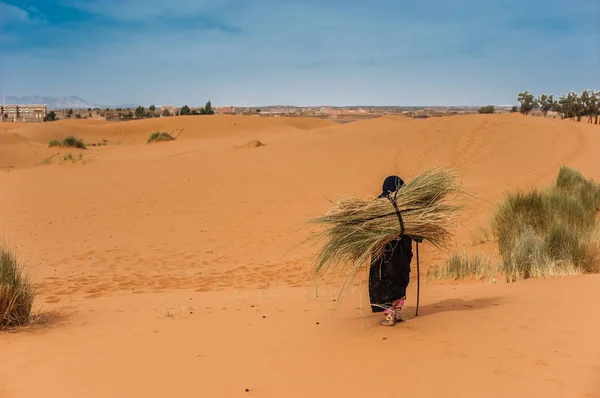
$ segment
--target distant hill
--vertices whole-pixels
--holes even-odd
[[[60,97],[30,96],[24,96],[20,97],[12,96],[6,96],[6,104],[24,105],[31,104],[46,104],[49,109],[66,109],[71,108],[76,109],[81,108],[85,109],[90,108],[102,108],[102,106],[98,104],[84,100],[76,96]]]
[[[78,109],[99,108],[103,109],[108,108],[114,109],[115,108],[131,108],[135,109],[138,105],[134,104],[103,105],[91,102],[80,98],[76,96],[58,97],[36,96],[6,96],[6,104],[24,105],[35,104],[46,104],[49,109]],[[0,101],[2,101],[2,97],[0,97]]]
[[[103,108],[109,108],[114,109],[118,108],[125,109],[129,108],[133,110],[142,104],[113,104],[115,105],[111,105],[100,107]],[[156,105],[157,107],[158,109],[158,105]]]

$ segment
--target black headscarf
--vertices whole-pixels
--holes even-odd
[[[397,176],[389,176],[384,180],[382,188],[382,192],[379,198],[383,198],[396,191],[404,185],[404,181],[399,177]]]

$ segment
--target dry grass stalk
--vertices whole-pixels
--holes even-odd
[[[478,281],[487,276],[490,280],[494,279],[496,274],[499,270],[498,264],[492,261],[490,258],[477,253],[473,254],[461,253],[456,252],[446,259],[444,264],[434,267],[429,268],[427,272],[427,276],[429,280],[438,280],[442,279],[455,280],[465,280],[474,279]]]
[[[390,241],[399,237],[401,231],[398,217],[391,201],[386,198],[371,200],[345,197],[340,200],[324,215],[309,221],[310,224],[325,225],[324,229],[313,236],[308,240],[326,240],[317,258],[314,271],[318,273],[333,269],[342,263],[348,268],[348,276],[352,277],[357,271],[368,263],[372,255],[377,256],[381,254],[385,245]],[[418,175],[396,192],[395,197],[404,222],[404,234],[408,236],[421,237],[436,247],[445,250],[455,224],[455,216],[461,207],[450,203],[452,198],[464,193],[457,182],[455,170],[436,168],[429,169]]]

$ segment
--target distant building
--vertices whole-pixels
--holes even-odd
[[[3,122],[43,122],[43,121],[47,114],[47,106],[40,104],[33,104],[29,105],[12,105],[0,106],[0,120]]]
[[[263,116],[274,116],[289,115],[295,112],[293,109],[285,108],[269,108],[261,110],[260,115]]]
[[[223,114],[232,115],[236,114],[236,112],[235,107],[231,106],[227,106],[229,107],[220,107],[214,108],[215,113],[218,114]]]
[[[168,105],[163,105],[161,106],[160,107],[160,115],[163,116],[165,111],[169,111],[168,112],[171,116],[175,116],[177,114],[178,108],[174,106]]]

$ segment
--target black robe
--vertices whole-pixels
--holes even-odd
[[[382,256],[378,258],[372,258],[369,276],[369,293],[372,311],[375,312],[381,312],[390,307],[395,300],[401,299],[406,296],[406,290],[410,281],[410,266],[413,255],[412,250],[412,239],[406,236],[402,236],[401,238],[390,242],[386,245]]]
[[[406,297],[406,290],[410,281],[410,264],[413,256],[412,249],[412,239],[407,236],[402,236],[398,239],[390,242],[385,246],[382,256],[378,258],[372,258],[369,276],[369,293],[372,311],[375,312],[382,312],[386,309],[392,306],[393,302]],[[389,176],[384,181],[381,195],[377,198],[387,198],[392,200],[392,193],[400,189],[404,186],[404,182],[399,176]]]

